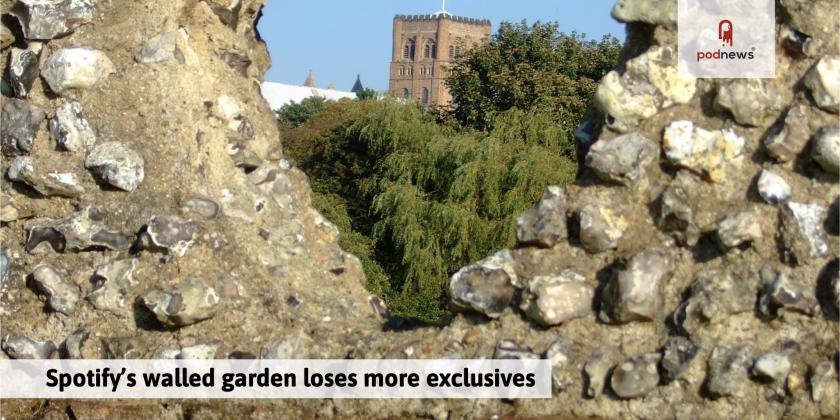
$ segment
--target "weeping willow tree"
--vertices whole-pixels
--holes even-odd
[[[325,110],[294,130],[319,133],[318,144],[296,159],[312,178],[316,206],[342,230],[342,246],[360,256],[368,277],[368,288],[384,297],[398,316],[432,322],[444,315],[447,279],[455,270],[514,242],[513,218],[533,203],[547,184],[565,184],[573,179],[576,165],[570,157],[569,133],[544,113],[510,110],[499,115],[492,132],[486,132],[439,125],[432,114],[421,108],[392,101],[364,103],[348,101],[327,105]],[[301,138],[291,132],[286,136],[292,150],[302,150],[294,143]]]

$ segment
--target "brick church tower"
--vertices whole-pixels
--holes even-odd
[[[389,89],[394,95],[432,106],[447,106],[452,99],[445,85],[445,81],[450,63],[455,60],[469,48],[479,43],[487,42],[491,34],[491,21],[454,16],[444,10],[431,15],[396,15],[393,24],[393,42]]]

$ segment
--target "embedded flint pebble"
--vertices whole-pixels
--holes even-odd
[[[812,400],[815,402],[820,402],[827,395],[831,398],[837,395],[835,393],[826,392],[828,387],[833,386],[836,391],[837,387],[837,374],[834,363],[830,361],[822,361],[814,367],[812,369],[810,381],[811,386]]]
[[[792,311],[811,316],[815,315],[818,309],[818,303],[812,290],[800,282],[795,280],[782,271],[778,271],[769,266],[764,266],[761,270],[760,275],[762,282],[762,288],[758,306],[761,313],[767,317],[777,317],[780,311]]]
[[[56,220],[43,218],[29,220],[24,226],[26,234],[26,250],[33,253],[41,244],[46,242],[55,252],[76,251],[85,251],[94,248],[105,248],[113,250],[123,250],[128,249],[130,243],[127,237],[119,232],[109,230],[102,222],[102,214],[96,209],[89,207],[81,210],[65,218]]]
[[[386,320],[391,319],[391,315],[385,302],[377,296],[371,294],[368,298],[368,302],[373,313],[376,318]],[[290,296],[289,298],[294,298],[294,296]],[[289,303],[289,299],[287,299],[287,304]],[[296,305],[289,305],[292,306],[298,306]]]
[[[117,188],[127,191],[134,191],[142,182],[144,178],[144,160],[139,154],[122,143],[118,142],[110,142],[98,145],[89,153],[85,161],[85,167],[97,173],[104,181]]]
[[[658,145],[643,135],[636,133],[630,133],[608,140],[599,140],[592,145],[586,157],[586,165],[593,170],[603,180],[631,187],[639,186],[640,182],[645,180],[644,173],[652,163],[658,159],[659,155]]]
[[[82,48],[72,48],[70,49],[62,49],[54,52],[45,60],[41,64],[41,76],[46,81],[53,92],[62,96],[72,89],[85,89],[93,87],[102,79],[115,72],[114,65],[106,55],[100,51]]]
[[[91,148],[96,143],[96,135],[82,111],[81,106],[78,102],[73,101],[62,104],[56,110],[55,116],[49,122],[49,129],[52,136],[60,148],[71,152],[80,151]]]
[[[816,110],[804,103],[797,103],[788,110],[783,120],[769,130],[763,141],[764,146],[769,155],[779,162],[788,162],[793,160],[798,156],[806,149],[813,134],[812,122],[818,119],[818,115]]]
[[[62,313],[66,315],[72,315],[79,298],[79,291],[77,287],[65,279],[63,274],[54,268],[48,265],[42,264],[35,268],[32,274],[33,283],[38,292],[47,297],[47,305],[51,310]]]
[[[774,384],[781,389],[784,385],[791,370],[791,362],[788,356],[782,353],[769,353],[761,356],[756,359],[752,368],[752,373],[759,379]]]
[[[830,56],[828,55],[821,58],[805,76],[804,81],[805,86],[810,90],[813,100],[819,107],[825,110],[837,114],[840,110],[840,56]]]
[[[698,353],[699,349],[691,340],[680,336],[674,336],[669,338],[664,347],[661,363],[663,370],[663,376],[666,381],[672,381],[679,378],[687,369]]]
[[[785,180],[773,172],[765,169],[761,173],[758,179],[757,185],[760,196],[768,203],[773,204],[781,204],[787,202],[791,196],[791,188]]]
[[[96,309],[109,311],[116,314],[120,314],[126,310],[125,299],[125,295],[134,284],[133,273],[137,264],[137,259],[124,259],[114,261],[98,266],[94,274],[91,278],[93,288],[86,298]]]
[[[694,280],[689,290],[689,298],[679,306],[674,314],[674,323],[692,334],[701,328],[718,322],[734,314],[746,312],[752,309],[754,304],[754,293],[747,288],[743,281],[736,281],[729,273],[716,270],[710,270],[699,274]]]
[[[38,0],[17,0],[8,11],[19,20],[25,38],[32,40],[48,40],[66,35],[74,31],[77,27],[91,22],[93,15],[93,2],[89,0],[52,0],[48,1]]]
[[[9,222],[17,220],[23,216],[15,204],[15,201],[9,196],[0,192],[0,222]]]
[[[29,156],[18,156],[12,162],[9,168],[8,175],[9,179],[19,182],[25,183],[44,196],[61,196],[71,198],[80,196],[86,191],[80,184],[76,174],[71,172],[51,172],[44,174],[37,171],[34,159]]]
[[[31,90],[33,85],[39,74],[39,65],[40,55],[43,47],[41,43],[35,42],[30,42],[26,49],[12,48],[9,60],[8,72],[10,81],[16,97],[21,98],[25,98]]]
[[[613,369],[610,383],[613,390],[620,398],[627,399],[635,398],[643,396],[655,389],[658,384],[660,379],[657,367],[660,357],[659,353],[649,353],[629,358],[622,362]]]
[[[215,289],[197,280],[192,279],[179,284],[174,290],[167,292],[155,289],[145,293],[138,298],[139,302],[154,314],[161,324],[171,327],[180,327],[196,323],[210,318],[215,315],[219,305],[219,298]]]
[[[586,395],[590,398],[596,398],[602,394],[608,371],[614,364],[619,355],[616,348],[609,346],[604,346],[596,349],[589,357],[584,366],[584,370],[588,383],[586,390]]]
[[[605,288],[605,296],[608,301],[610,316],[613,321],[619,323],[627,323],[633,321],[652,321],[658,316],[663,304],[663,299],[660,291],[670,272],[670,264],[668,258],[656,251],[643,251],[633,256],[628,263],[626,269],[620,272],[617,277]]]
[[[192,245],[199,230],[199,226],[195,222],[187,220],[182,220],[177,217],[153,216],[141,235],[144,248],[155,250],[166,250],[178,256],[184,256],[188,248]]]
[[[812,152],[813,159],[827,172],[834,175],[840,174],[840,126],[835,125],[824,127],[818,131],[814,138],[814,142]]]
[[[724,251],[762,239],[762,230],[755,213],[749,210],[740,212],[736,214],[728,216],[719,221],[717,225],[717,236],[721,249]]]
[[[173,61],[184,64],[185,60],[184,55],[179,44],[179,37],[182,35],[177,32],[172,31],[162,33],[148,40],[141,50],[135,56],[136,61],[143,64],[164,64]]]
[[[807,204],[792,202],[789,202],[779,208],[783,254],[784,260],[795,265],[802,265],[812,258],[822,257],[829,252],[829,245],[827,237],[823,229],[823,222],[826,212],[825,208],[816,204]]]
[[[218,216],[220,209],[220,205],[212,199],[204,197],[195,197],[187,200],[182,210],[183,213],[197,215],[206,220],[210,220],[215,218]]]
[[[729,396],[742,397],[749,383],[748,372],[752,364],[752,355],[750,349],[744,346],[728,345],[720,345],[714,349],[708,361],[708,373],[706,385],[708,390],[713,397],[720,397]]]
[[[591,253],[598,253],[617,248],[618,242],[623,235],[624,231],[627,227],[627,222],[623,217],[606,206],[595,204],[588,204],[578,211],[579,227],[579,239],[584,249]]]
[[[2,348],[11,359],[51,359],[57,349],[55,345],[52,341],[37,341],[25,336],[19,335],[9,335],[4,338],[0,344]]]
[[[540,357],[529,350],[519,347],[513,340],[504,339],[497,342],[492,359],[511,360],[518,360],[539,359]]]
[[[43,110],[37,107],[29,105],[26,101],[13,98],[7,98],[0,114],[0,119],[3,123],[0,126],[0,148],[2,148],[2,153],[7,156],[13,156],[25,154],[29,154],[32,148],[32,144],[36,136],[39,125],[45,119],[46,115]]]
[[[700,235],[700,231],[694,222],[694,217],[692,209],[688,204],[689,199],[685,189],[677,185],[671,185],[660,195],[660,205],[657,223],[658,227],[665,232],[681,243],[691,246],[695,245],[699,239]]]
[[[509,252],[504,250],[473,265],[463,268],[453,275],[450,281],[449,289],[453,305],[457,308],[474,311],[485,315],[491,318],[498,318],[511,303],[514,296],[514,285],[519,283],[513,267]]]
[[[67,337],[61,346],[61,350],[64,354],[64,357],[70,359],[83,359],[82,350],[82,346],[89,337],[91,333],[85,328],[79,328]]]
[[[0,251],[0,294],[4,289],[10,268],[11,262],[9,257],[7,256],[5,251]]]
[[[667,158],[676,165],[689,169],[713,182],[720,182],[725,180],[732,172],[741,166],[745,151],[745,139],[729,129],[710,131],[697,126],[691,121],[675,121],[665,128],[663,138],[663,147]]]
[[[565,196],[561,186],[547,186],[544,191],[539,203],[533,208],[526,211],[517,218],[516,225],[516,234],[517,240],[520,244],[533,245],[549,248],[553,247],[557,242],[567,237],[567,231],[565,211]]]
[[[731,112],[734,118],[739,124],[760,127],[767,127],[776,120],[790,99],[787,91],[781,90],[775,79],[733,79],[729,81],[720,81],[715,104]]]
[[[586,315],[590,312],[594,295],[594,290],[586,281],[585,277],[571,270],[565,270],[557,276],[538,276],[532,279],[523,294],[522,309],[528,316],[546,326],[557,325],[568,320]]]
[[[655,46],[638,56],[627,61],[622,75],[618,70],[609,71],[602,80],[595,93],[594,102],[607,115],[606,124],[611,128],[620,132],[630,131],[641,121],[654,115],[660,110],[678,104],[688,103],[694,96],[697,91],[697,84],[695,79],[677,77],[676,64],[677,51],[671,46]]]
[[[560,391],[571,385],[578,379],[580,372],[580,368],[571,363],[572,359],[576,357],[576,347],[573,341],[564,337],[558,337],[547,349],[543,357],[551,363],[553,390]]]

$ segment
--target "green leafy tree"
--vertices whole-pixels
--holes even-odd
[[[362,100],[374,100],[378,98],[379,96],[375,90],[370,88],[366,88],[356,92],[357,99]]]
[[[454,116],[464,124],[482,129],[490,128],[496,113],[513,108],[528,111],[536,108],[551,115],[569,131],[576,129],[587,108],[599,80],[615,66],[621,46],[616,38],[605,36],[599,43],[577,33],[566,34],[559,32],[557,23],[536,23],[530,26],[524,21],[518,24],[504,22],[488,44],[471,49],[451,69],[447,84],[454,100]]]
[[[323,97],[312,96],[304,99],[297,103],[293,101],[285,105],[275,112],[280,123],[285,123],[293,126],[297,126],[307,121],[322,110],[326,101]]]

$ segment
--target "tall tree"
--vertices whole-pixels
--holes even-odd
[[[584,35],[574,32],[570,34],[560,33],[556,23],[536,23],[530,26],[524,21],[517,24],[504,22],[488,44],[474,48],[453,65],[447,83],[454,100],[454,116],[463,124],[482,129],[490,128],[495,114],[512,108],[528,111],[537,108],[555,117],[556,121],[571,132],[579,125],[599,80],[615,66],[621,46],[617,38],[606,36],[600,41],[586,40]]]

